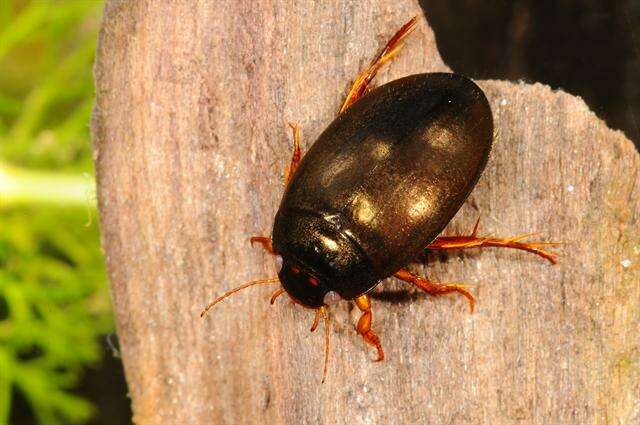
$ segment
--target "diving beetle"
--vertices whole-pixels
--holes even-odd
[[[434,283],[407,270],[406,266],[425,250],[442,250],[487,247],[507,247],[532,252],[555,264],[556,254],[543,249],[555,243],[521,241],[528,235],[507,238],[477,237],[477,221],[472,234],[465,236],[438,236],[461,207],[476,184],[487,162],[493,141],[493,122],[491,108],[482,90],[468,78],[450,73],[434,73],[411,75],[369,90],[369,85],[379,69],[399,51],[406,37],[415,27],[417,20],[416,16],[402,26],[372,62],[355,80],[336,118],[326,129],[302,158],[299,127],[292,124],[294,144],[292,159],[285,174],[286,188],[275,218],[271,237],[256,236],[251,238],[277,257],[280,269],[277,277],[249,282],[218,297],[202,311],[201,316],[220,301],[246,287],[280,282],[282,287],[273,293],[271,303],[285,291],[293,301],[317,312],[311,330],[315,330],[323,316],[325,338],[323,383],[326,378],[329,334],[327,307],[338,300],[353,300],[362,313],[355,329],[366,342],[377,349],[378,361],[385,359],[379,338],[372,329],[372,310],[368,293],[383,280],[392,276],[412,284],[432,295],[458,292],[467,298],[473,312],[474,298],[462,285]]]

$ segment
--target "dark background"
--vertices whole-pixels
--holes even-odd
[[[516,81],[540,82],[582,97],[592,110],[612,128],[622,130],[639,148],[640,137],[640,0],[521,0],[511,1],[489,0],[420,0],[421,5],[429,23],[434,30],[441,54],[444,60],[454,71],[476,79],[500,79]]]

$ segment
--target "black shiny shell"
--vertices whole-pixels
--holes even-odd
[[[378,87],[359,100],[332,122],[304,156],[286,190],[276,217],[272,236],[275,250],[287,261],[299,264],[320,280],[323,291],[334,290],[347,299],[352,299],[368,291],[380,281],[404,267],[438,235],[457,212],[475,185],[488,159],[493,137],[493,121],[489,104],[481,89],[469,79],[456,74],[432,73],[408,76]],[[283,282],[288,292],[308,305],[318,304],[320,295],[305,294],[306,288],[290,288]]]

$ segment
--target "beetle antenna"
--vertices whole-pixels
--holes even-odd
[[[200,314],[200,317],[202,317],[212,308],[218,303],[224,299],[241,290],[251,286],[258,285],[266,284],[279,283],[280,282],[278,277],[273,277],[271,278],[251,281],[228,291],[223,294],[214,300],[206,306]]]
[[[285,292],[285,289],[283,288],[279,288],[272,293],[270,300],[270,304],[273,305],[278,297]]]
[[[310,332],[314,332],[316,330],[319,323],[320,318],[322,314],[321,313],[321,308],[317,308],[316,311],[314,320],[310,329]]]
[[[327,313],[326,306],[322,306],[319,310],[323,318],[324,324],[324,362],[322,383],[324,383],[326,379],[328,366],[329,350],[329,318]]]

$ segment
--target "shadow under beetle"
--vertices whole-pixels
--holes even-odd
[[[380,68],[394,57],[418,21],[415,16],[399,29],[369,66],[356,78],[336,118],[302,158],[299,126],[292,124],[294,144],[292,159],[285,175],[286,189],[276,216],[271,237],[252,236],[251,243],[258,242],[269,252],[277,256],[280,267],[277,277],[249,282],[225,293],[212,302],[202,311],[201,316],[219,302],[237,291],[253,285],[281,283],[281,287],[272,294],[271,304],[285,291],[294,302],[317,312],[311,330],[314,331],[323,316],[325,336],[323,383],[326,377],[329,345],[328,306],[341,299],[353,300],[362,313],[355,329],[366,342],[377,349],[378,361],[385,359],[379,338],[372,329],[371,301],[366,294],[386,278],[392,276],[412,284],[433,295],[457,292],[466,297],[473,312],[474,298],[463,285],[435,283],[412,273],[405,268],[421,251],[493,247],[507,247],[532,252],[555,264],[556,254],[544,249],[556,243],[522,242],[528,235],[505,238],[477,237],[477,223],[469,236],[438,236],[460,208],[474,187],[487,162],[493,139],[493,121],[490,106],[482,90],[472,81],[462,76],[449,73],[416,74],[396,80],[369,91],[369,85]]]

